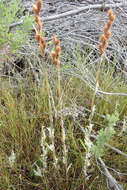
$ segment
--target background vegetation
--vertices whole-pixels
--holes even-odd
[[[50,57],[43,57],[38,49],[37,44],[31,36],[32,22],[29,16],[24,17],[23,24],[16,26],[8,33],[10,24],[14,22],[18,22],[19,4],[15,1],[11,2],[10,7],[5,9],[6,3],[0,0],[0,18],[4,18],[0,22],[0,51],[3,51],[3,46],[9,45],[12,51],[12,54],[1,53],[0,62],[1,66],[0,87],[0,189],[3,190],[62,190],[84,190],[88,189],[92,190],[123,189],[127,189],[127,111],[126,76],[124,70],[117,71],[117,62],[115,59],[111,62],[104,57],[101,60],[98,52],[94,55],[92,49],[87,46],[82,54],[78,46],[73,52],[75,56],[75,62],[71,55],[66,54],[64,49],[61,53],[61,63],[60,67],[53,64]],[[10,68],[9,72],[5,73],[5,69],[8,64]],[[54,50],[52,42],[49,42],[49,48]],[[96,60],[96,64],[92,62],[91,54]]]

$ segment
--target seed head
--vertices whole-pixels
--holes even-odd
[[[112,9],[108,10],[108,16],[109,18],[106,24],[105,25],[103,30],[104,32],[101,36],[100,40],[99,49],[101,56],[103,54],[108,46],[108,43],[109,39],[111,36],[112,35],[111,30],[112,25],[115,19],[115,16],[112,10],[110,10]]]

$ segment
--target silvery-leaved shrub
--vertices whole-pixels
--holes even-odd
[[[108,144],[108,141],[112,138],[115,133],[115,127],[114,127],[119,119],[119,114],[116,112],[110,115],[108,114],[106,118],[107,122],[107,125],[105,129],[101,128],[103,129],[100,129],[99,133],[96,140],[96,143],[93,145],[92,150],[96,157],[100,157],[104,155],[105,151],[105,148],[104,147],[107,142]]]

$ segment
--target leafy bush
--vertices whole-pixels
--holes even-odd
[[[0,0],[0,56],[2,57],[4,53],[7,57],[11,51],[11,53],[13,53],[23,45],[28,38],[29,32],[32,26],[32,17],[28,15],[27,15],[21,18],[23,19],[21,20],[18,15],[23,15],[23,8],[21,7],[20,0],[15,0],[8,2],[9,1]],[[11,27],[12,24],[21,22],[22,21],[23,21],[22,24],[16,25],[14,26],[16,27]]]
[[[105,143],[109,143],[108,142],[115,133],[115,131],[114,126],[119,119],[119,117],[118,113],[117,113],[110,115],[108,113],[106,120],[107,118],[108,124],[108,125],[105,129],[101,128],[103,129],[100,129],[99,134],[97,137],[97,139],[96,143],[92,148],[93,151],[96,157],[101,157],[104,153],[105,147],[104,149]]]

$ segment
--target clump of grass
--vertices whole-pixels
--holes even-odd
[[[84,172],[86,179],[89,178],[88,173],[88,169],[91,164],[91,160],[93,155],[91,150],[96,150],[92,148],[95,147],[98,155],[99,157],[99,152],[104,152],[103,151],[104,147],[104,143],[106,143],[107,142],[103,142],[104,140],[102,142],[103,137],[104,137],[104,134],[102,135],[102,132],[100,131],[102,138],[100,138],[101,140],[101,142],[97,143],[101,146],[95,146],[91,140],[91,135],[94,131],[93,117],[94,117],[96,106],[95,101],[96,97],[99,87],[99,83],[101,67],[102,67],[103,55],[108,45],[108,41],[111,35],[111,27],[114,21],[115,17],[113,14],[113,11],[111,9],[108,11],[109,21],[105,25],[104,30],[104,34],[101,36],[100,41],[99,50],[101,55],[100,62],[99,62],[96,75],[95,88],[92,99],[91,100],[91,106],[90,104],[91,109],[91,113],[88,120],[89,121],[88,125],[85,130],[82,129],[85,135],[85,140],[86,152],[84,164]],[[111,133],[113,132],[112,128],[110,129]],[[100,148],[101,147],[102,144],[102,148]],[[100,153],[101,156],[102,153]],[[112,136],[111,134],[110,136]],[[105,137],[104,139],[106,139]]]
[[[89,105],[87,100],[92,100],[93,94],[87,85],[75,76],[71,77],[62,77],[60,86],[62,90],[59,103],[58,98],[56,95],[56,87],[58,84],[58,79],[56,78],[56,74],[53,70],[48,73],[43,75],[44,77],[39,88],[31,81],[28,89],[25,89],[21,82],[16,92],[11,86],[0,90],[0,100],[1,104],[0,117],[0,137],[1,141],[0,150],[0,168],[2,175],[0,179],[0,186],[2,190],[7,189],[11,186],[16,189],[18,189],[17,185],[19,184],[21,189],[31,189],[37,186],[41,189],[50,189],[54,186],[58,189],[75,189],[81,187],[81,189],[90,187],[92,189],[104,189],[106,186],[96,166],[96,163],[93,156],[87,157],[90,163],[89,167],[85,168],[84,167],[87,162],[86,155],[89,156],[85,140],[86,134],[83,130],[88,129],[91,109],[91,102]],[[95,97],[94,104],[96,108],[92,117],[91,123],[93,126],[92,131],[98,131],[103,128],[106,128],[106,118],[104,118],[107,114],[111,115],[116,108],[116,100],[112,97],[108,96],[104,98]],[[125,107],[127,103],[126,97],[117,97],[117,109],[119,113],[124,107],[124,113],[120,115],[120,120],[122,121],[127,113]],[[121,137],[120,144],[117,140],[117,135],[120,131],[119,125],[115,124],[117,129],[112,143],[117,144],[117,148],[121,147],[121,143],[125,141],[125,136]],[[123,158],[120,156],[118,161],[117,155],[113,155],[114,161],[111,162],[116,165],[122,172],[124,167],[119,160]],[[110,164],[109,157],[111,153],[107,148],[103,157],[106,161],[107,165]],[[110,84],[106,83],[109,90],[112,89],[113,81]],[[116,89],[121,88],[122,83],[118,82]],[[104,80],[106,81],[109,74],[105,72]],[[84,169],[86,169],[87,176],[84,175]],[[89,171],[93,173],[89,179]],[[110,76],[110,80],[114,81],[113,77]],[[126,159],[123,164],[126,168]],[[10,160],[14,163],[10,165]],[[126,181],[122,183],[126,186]],[[83,64],[81,59],[80,65]],[[43,68],[43,72],[47,68]],[[53,78],[49,78],[51,74]],[[60,103],[62,103],[62,107],[60,107]],[[83,109],[79,109],[81,105]],[[85,109],[89,109],[86,112]]]

